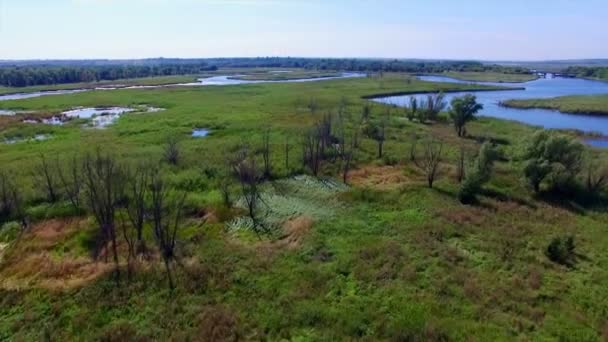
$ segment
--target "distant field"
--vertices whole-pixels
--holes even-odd
[[[509,74],[493,72],[448,72],[441,74],[444,76],[466,81],[493,82],[517,83],[526,82],[534,80],[538,78],[536,75],[528,74]]]
[[[249,73],[243,76],[233,77],[236,79],[258,81],[256,80],[265,81],[271,81],[291,80],[306,79],[315,78],[336,77],[342,74],[339,72],[330,72],[324,71],[324,72],[293,69],[275,69],[277,70],[272,70],[260,72]]]
[[[608,115],[608,95],[581,95],[577,96],[568,96],[545,99],[511,100],[503,102],[502,105],[509,107],[526,109],[539,108],[555,110],[567,113],[578,114]]]
[[[49,90],[63,90],[70,89],[91,88],[115,85],[123,85],[127,86],[142,85],[158,85],[193,82],[199,77],[195,75],[176,75],[174,76],[164,76],[128,79],[122,79],[110,81],[105,81],[85,83],[74,83],[42,86],[22,87],[4,87],[0,86],[0,94],[21,93],[25,93]]]

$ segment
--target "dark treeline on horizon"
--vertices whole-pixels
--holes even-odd
[[[0,61],[0,85],[12,87],[18,87],[102,81],[110,81],[119,79],[192,74],[214,71],[220,68],[301,68],[312,70],[324,70],[370,72],[438,73],[449,71],[491,71],[509,73],[529,73],[529,69],[513,66],[489,65],[474,61],[465,61],[362,59],[299,58],[265,57],[258,58],[222,58],[200,59],[167,59],[163,58],[135,60],[39,60],[17,61]]]

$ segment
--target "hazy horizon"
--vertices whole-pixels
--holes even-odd
[[[331,2],[316,0],[71,0],[44,1],[39,0],[0,0],[0,60],[102,59],[183,58],[250,57],[269,56],[286,57],[423,59],[532,62],[553,60],[598,59],[608,57],[608,46],[600,43],[608,38],[603,15],[608,9],[608,2],[596,0],[577,2],[565,0],[514,1],[489,4],[482,0],[407,2],[392,0],[379,0],[372,4],[361,0],[336,0]]]

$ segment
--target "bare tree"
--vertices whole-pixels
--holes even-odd
[[[59,195],[57,189],[57,180],[56,173],[54,169],[51,164],[47,160],[42,152],[39,156],[39,161],[35,168],[35,176],[42,187],[48,201],[54,204],[59,199]]]
[[[464,147],[465,146],[460,146],[458,159],[457,162],[457,179],[460,184],[465,178],[466,174],[465,166],[466,160],[466,151]]]
[[[70,162],[66,162],[67,170],[57,164],[57,168],[61,184],[68,199],[78,214],[81,210],[81,194],[83,186],[83,178],[80,161],[76,155],[74,155]]]
[[[308,110],[310,111],[311,115],[315,115],[319,108],[319,106],[316,99],[313,97],[311,97],[307,105]]]
[[[118,286],[120,282],[119,257],[117,245],[116,222],[116,210],[123,198],[124,180],[123,171],[115,158],[98,150],[93,154],[89,153],[84,157],[83,166],[85,192],[89,208],[93,214],[99,228],[98,240],[94,254],[97,258],[101,253],[101,251],[105,251],[106,259],[109,253],[107,247],[110,243],[115,266],[115,279]]]
[[[179,161],[180,157],[180,153],[179,144],[178,140],[174,137],[170,137],[167,141],[166,146],[165,144],[164,158],[166,162],[173,165],[177,165]]]
[[[259,206],[262,201],[259,186],[261,180],[255,159],[247,154],[247,152],[242,152],[235,159],[236,162],[233,164],[234,172],[241,187],[241,191],[247,207],[248,215],[252,222],[254,231],[260,238],[260,233],[269,231],[258,217],[258,210]]]
[[[341,164],[343,183],[347,185],[348,178],[348,174],[351,168],[351,165],[354,158],[355,150],[354,142],[355,140],[356,132],[354,132],[350,143],[347,143],[344,138],[341,145],[345,146],[342,148],[340,156],[341,156],[342,166]]]
[[[271,166],[270,151],[271,153],[270,146],[270,128],[268,128],[263,132],[262,146],[260,150],[262,157],[264,165],[263,177],[266,179],[270,179],[272,173]]]
[[[407,117],[409,121],[413,121],[415,117],[416,118],[418,110],[418,102],[416,97],[414,96],[410,96],[409,101],[409,107],[405,107],[406,117]]]
[[[368,102],[366,102],[362,108],[361,121],[364,122],[368,121],[370,119],[372,110],[372,104]]]
[[[424,144],[423,149],[424,147],[422,158],[415,158],[415,165],[426,174],[427,181],[429,188],[432,188],[438,174],[443,150],[443,143],[432,138],[428,138],[422,143]]]
[[[411,162],[415,162],[416,160],[416,152],[418,140],[418,136],[414,133],[413,132],[412,137],[409,152],[409,158]]]
[[[321,139],[317,129],[315,128],[308,129],[303,137],[302,142],[303,151],[302,155],[303,159],[303,165],[311,170],[312,174],[316,177],[320,169],[322,157]]]
[[[127,202],[126,209],[128,218],[135,235],[133,244],[135,254],[144,254],[147,252],[147,248],[143,234],[147,210],[146,205],[146,199],[150,185],[150,177],[151,169],[150,165],[142,164],[135,168],[135,171],[130,174],[126,185],[127,195]],[[125,232],[125,238],[127,241],[127,235]]]
[[[290,172],[289,157],[289,156],[291,148],[289,141],[289,137],[287,136],[285,140],[285,167],[286,171],[289,175]]]
[[[150,192],[151,201],[150,212],[152,220],[152,224],[158,248],[164,263],[170,289],[175,289],[175,284],[173,278],[172,271],[173,263],[177,260],[176,249],[177,234],[182,216],[182,211],[186,196],[186,192],[178,197],[171,195],[166,184],[157,168],[152,172]]]
[[[379,159],[383,157],[383,149],[386,138],[386,127],[388,119],[390,113],[387,109],[387,112],[382,117],[378,124],[370,126],[368,133],[369,137],[376,141],[378,146],[378,157]]]
[[[13,180],[14,178],[10,173],[0,170],[0,221],[11,219],[15,219],[19,220],[23,231],[29,227],[29,223],[24,208],[24,201],[20,192]]]

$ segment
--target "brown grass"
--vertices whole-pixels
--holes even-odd
[[[39,288],[54,290],[63,290],[81,287],[101,277],[111,270],[113,266],[109,264],[97,262],[88,257],[76,256],[65,254],[60,257],[53,255],[52,249],[71,235],[83,228],[86,221],[76,220],[63,220],[55,219],[38,223],[34,226],[14,244],[0,268],[0,287],[6,289]]]
[[[359,169],[351,171],[348,176],[348,183],[358,186],[366,187],[370,187],[383,190],[393,189],[401,185],[410,183],[412,180],[407,177],[401,167],[397,166],[384,166],[368,165]]]
[[[200,315],[197,326],[197,335],[194,339],[194,341],[216,342],[225,341],[239,341],[238,320],[235,314],[227,308],[221,305],[213,305],[205,308]]]

